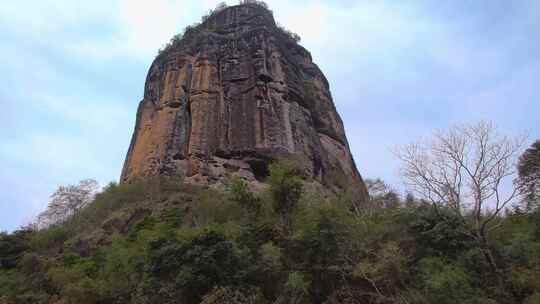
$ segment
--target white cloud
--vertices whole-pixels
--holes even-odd
[[[164,0],[147,1],[145,0],[122,0],[120,3],[120,10],[119,10],[122,27],[125,33],[126,45],[127,49],[140,55],[148,55],[151,51],[154,55],[158,48],[170,39],[175,33],[179,31],[180,24],[185,20],[181,14],[185,11],[186,7],[182,7],[181,2],[171,2]]]
[[[330,10],[328,6],[319,2],[305,3],[300,7],[297,2],[288,2],[280,2],[276,7],[272,7],[276,15],[275,18],[277,22],[300,35],[304,42],[308,42],[320,46],[324,45],[330,38],[329,32],[331,29],[331,15],[329,14]]]
[[[501,39],[482,41],[482,28],[475,27],[475,20],[484,21],[494,16],[476,16],[485,12],[463,12],[458,21],[426,6],[426,2],[379,1],[267,0],[277,22],[301,36],[303,43],[330,81],[337,108],[341,111],[360,171],[365,176],[380,176],[392,182],[397,180],[392,176],[396,163],[388,149],[390,144],[409,141],[435,127],[444,127],[449,121],[459,119],[469,120],[491,116],[516,129],[525,125],[535,127],[538,90],[534,80],[538,79],[538,43],[532,39],[538,31],[538,4],[522,4],[521,11],[513,13],[510,24],[499,26]],[[115,1],[19,0],[0,3],[0,37],[0,57],[9,59],[3,63],[0,119],[10,127],[0,131],[4,145],[0,148],[1,178],[11,182],[1,190],[10,189],[0,200],[17,199],[20,215],[24,208],[33,209],[46,201],[48,192],[58,184],[71,183],[86,177],[94,177],[105,182],[118,176],[131,134],[138,97],[144,85],[144,69],[150,64],[158,49],[185,26],[200,21],[201,16],[221,0],[121,0]],[[20,185],[12,196],[11,185]],[[27,180],[44,185],[26,185]],[[462,18],[471,23],[460,24]]]

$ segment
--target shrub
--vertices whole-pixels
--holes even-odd
[[[300,177],[300,172],[298,168],[288,163],[280,162],[282,163],[275,163],[270,166],[270,174],[269,181],[270,187],[269,191],[272,198],[272,203],[274,211],[279,217],[283,228],[287,231],[289,231],[292,225],[291,218],[293,213],[296,209],[302,193],[302,183]]]
[[[0,269],[5,269],[14,268],[25,250],[29,249],[29,239],[32,233],[31,231],[19,230],[9,234],[2,232],[0,234]]]
[[[473,290],[470,284],[470,279],[465,270],[457,265],[449,263],[440,258],[431,257],[423,259],[419,264],[421,282],[430,303],[450,304],[459,303],[463,303],[472,298]]]
[[[356,277],[367,280],[378,292],[382,291],[386,294],[390,294],[395,293],[401,289],[404,285],[405,278],[408,276],[407,257],[395,242],[388,242],[382,246],[379,250],[372,250],[374,251],[368,259],[362,261],[355,266],[353,273]]]
[[[99,294],[98,289],[94,281],[88,278],[86,278],[74,283],[67,283],[64,288],[63,294],[68,303],[87,304],[96,304],[101,303],[101,297]]]
[[[8,303],[7,299],[13,299],[17,295],[19,295],[23,293],[24,288],[28,288],[24,281],[25,277],[22,273],[13,269],[11,270],[0,270],[0,304],[9,303],[13,303],[13,301],[9,302]],[[3,296],[5,297],[6,302],[2,302]]]
[[[181,290],[182,298],[189,303],[198,303],[203,295],[207,293],[215,286],[234,285],[243,282],[247,275],[247,261],[235,247],[233,243],[225,238],[223,234],[213,231],[206,231],[191,240],[182,240],[178,241],[173,237],[162,238],[149,243],[148,260],[146,270],[149,280],[155,282],[149,285],[161,285],[160,281],[165,282],[170,281]]]
[[[263,296],[261,292],[258,288],[250,287],[239,288],[227,287],[217,287],[203,297],[201,304],[260,304],[267,303]]]
[[[32,236],[30,240],[30,247],[36,251],[45,250],[62,245],[66,241],[69,236],[70,232],[64,225],[56,225],[49,228],[35,232]]]
[[[278,247],[271,242],[267,242],[261,246],[259,251],[260,257],[260,261],[265,271],[273,272],[277,272],[281,270],[282,266],[281,261],[283,255],[282,248]]]
[[[249,191],[248,185],[244,180],[237,178],[232,180],[229,192],[231,196],[231,200],[237,203],[245,210],[249,217],[254,218],[260,215],[261,211],[261,205],[260,198],[253,193]]]
[[[192,216],[191,220],[195,227],[202,228],[212,224],[223,224],[230,221],[240,222],[243,217],[243,213],[239,204],[226,199],[215,191],[208,189],[200,192],[197,199],[192,206],[193,208],[191,216]]]
[[[157,202],[161,202],[167,199],[173,194],[183,190],[182,185],[181,177],[155,177],[136,180],[131,183],[124,183],[119,185],[115,183],[110,183],[102,192],[97,194],[93,202],[81,211],[78,217],[71,220],[65,223],[66,229],[72,232],[79,233],[101,226],[102,222],[113,213],[126,207],[135,205],[146,201]]]
[[[433,254],[440,255],[451,256],[455,257],[461,252],[473,245],[473,240],[467,235],[467,231],[466,223],[450,209],[444,208],[437,210],[430,206],[426,205],[417,208],[411,209],[412,217],[409,226],[409,230],[415,237],[421,248],[425,250],[424,254],[429,255]]]
[[[115,237],[110,248],[103,253],[104,260],[97,277],[104,283],[100,287],[100,292],[105,298],[114,299],[119,302],[127,302],[135,288],[139,284],[141,265],[137,264],[144,259],[144,251],[135,244],[129,243],[126,239],[119,237]]]
[[[298,271],[294,271],[289,273],[283,290],[278,298],[275,302],[276,304],[295,303],[299,304],[304,303],[310,303],[309,298],[309,294],[310,282],[306,279],[305,275]]]
[[[313,301],[317,302],[324,301],[333,290],[344,271],[343,267],[344,261],[342,258],[343,254],[344,244],[349,241],[350,236],[347,230],[348,217],[345,211],[333,206],[313,206],[309,209],[304,211],[296,217],[300,218],[295,228],[295,234],[293,239],[288,242],[287,253],[287,262],[303,270],[304,274],[308,275],[311,282],[311,288],[310,292]]]

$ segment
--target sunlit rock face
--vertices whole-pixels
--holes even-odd
[[[120,179],[125,182],[135,177],[180,174],[192,181],[211,184],[218,183],[231,176],[240,176],[251,182],[262,181],[268,173],[268,163],[274,159],[293,158],[304,167],[308,175],[337,192],[353,185],[361,195],[367,195],[363,181],[356,168],[349,149],[342,122],[334,106],[326,78],[312,61],[310,53],[277,26],[270,11],[260,6],[250,4],[229,7],[213,15],[200,25],[186,32],[185,36],[159,54],[151,66],[146,80],[144,98],[139,105],[134,133]]]

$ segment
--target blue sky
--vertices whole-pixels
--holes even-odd
[[[310,1],[268,0],[278,22],[303,37],[301,44],[309,50],[329,80],[335,103],[343,119],[357,166],[364,177],[381,177],[399,188],[400,181],[396,174],[398,164],[390,151],[392,147],[429,135],[434,128],[443,128],[456,123],[491,120],[511,136],[527,131],[532,139],[540,138],[540,1],[511,1],[495,0],[473,1],[346,1]],[[124,0],[120,1],[17,0],[0,3],[0,56],[2,63],[0,78],[0,230],[11,230],[27,222],[46,206],[49,194],[60,184],[74,183],[85,178],[95,178],[103,184],[118,179],[134,125],[136,107],[142,96],[146,72],[159,47],[182,28],[199,20],[201,15],[221,1]]]

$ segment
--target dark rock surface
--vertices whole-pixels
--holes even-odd
[[[312,61],[310,53],[302,47],[289,35],[277,26],[270,11],[258,5],[250,4],[229,7],[212,15],[200,25],[187,31],[183,37],[158,55],[151,66],[146,80],[144,98],[139,104],[135,129],[121,176],[122,183],[138,176],[169,175],[181,174],[191,181],[210,184],[218,183],[228,176],[240,176],[255,183],[265,178],[269,161],[294,156],[312,177],[337,192],[353,185],[366,198],[367,192],[350,153],[342,122],[334,106],[326,77]]]

